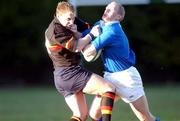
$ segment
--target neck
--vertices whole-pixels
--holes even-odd
[[[106,25],[114,23],[119,23],[119,21],[107,21],[109,22],[105,22],[105,26]]]

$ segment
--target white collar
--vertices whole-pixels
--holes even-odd
[[[121,23],[118,21],[113,21],[105,23],[105,25],[108,25],[116,23]]]

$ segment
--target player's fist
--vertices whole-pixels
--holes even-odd
[[[101,33],[101,29],[99,25],[97,25],[93,27],[90,32],[91,33],[96,37],[100,35]]]

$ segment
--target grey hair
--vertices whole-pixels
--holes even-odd
[[[115,1],[111,2],[115,4],[118,6],[117,9],[117,13],[121,16],[120,21],[122,21],[124,19],[125,15],[125,9],[122,4],[119,3]]]

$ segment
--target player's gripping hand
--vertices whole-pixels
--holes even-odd
[[[101,27],[98,25],[94,26],[91,30],[90,33],[94,35],[94,37],[96,37],[100,35],[101,33]]]

